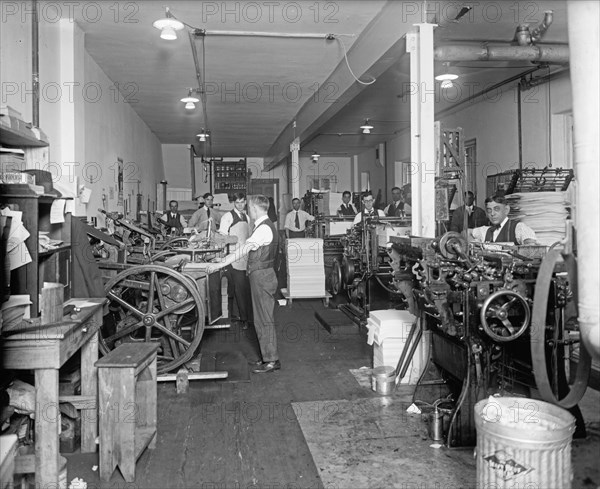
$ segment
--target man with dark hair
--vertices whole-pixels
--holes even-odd
[[[384,210],[385,216],[390,217],[404,217],[404,202],[401,189],[398,187],[392,187],[392,202]]]
[[[167,227],[169,233],[180,234],[187,225],[185,218],[178,212],[178,201],[172,199],[169,203],[169,211],[164,213],[159,219],[160,222]]]
[[[244,258],[231,264],[227,269],[226,273],[228,280],[228,295],[233,298],[234,303],[237,307],[237,316],[241,324],[242,329],[247,329],[248,325],[252,318],[252,307],[249,280],[246,271],[247,263],[247,259]],[[231,251],[234,252],[244,245],[250,233],[248,218],[245,211],[246,203],[246,195],[242,192],[238,192],[234,194],[234,209],[223,215],[220,222],[219,233],[229,236],[237,236],[238,242],[232,246]]]
[[[314,217],[300,208],[301,202],[299,198],[294,198],[292,201],[293,210],[287,214],[284,227],[287,238],[304,238],[306,235],[306,221],[314,221]]]
[[[471,229],[487,225],[488,221],[485,211],[474,204],[474,193],[468,190],[464,195],[465,203],[453,211],[450,227],[450,231],[461,233],[464,229]]]
[[[254,373],[265,373],[281,369],[278,352],[274,319],[275,293],[277,289],[277,278],[274,270],[274,266],[278,248],[278,235],[275,226],[268,218],[269,199],[262,195],[252,195],[248,202],[248,211],[255,224],[253,232],[244,245],[233,253],[228,255],[220,262],[211,264],[207,270],[209,273],[247,257],[247,271],[250,283],[255,327],[261,351],[262,359],[255,362]]]
[[[485,242],[497,242],[512,243],[516,245],[533,245],[538,244],[536,238],[535,232],[525,224],[518,221],[508,218],[510,207],[503,195],[498,194],[485,199],[486,207],[486,213],[492,226],[481,226],[472,230],[472,237],[474,241]]]
[[[359,223],[366,217],[385,217],[384,212],[380,210],[373,207],[374,203],[373,195],[369,191],[363,195],[362,200],[364,206],[363,210],[356,215],[353,222],[353,226]]]
[[[208,226],[208,222],[214,222],[216,215],[211,215],[215,212],[213,210],[214,200],[214,196],[209,191],[202,196],[205,205],[196,210],[190,219],[189,226],[198,230],[205,230]]]
[[[342,195],[342,205],[338,208],[337,213],[338,216],[354,216],[358,213],[351,202],[351,196],[352,198],[351,192],[346,190]]]

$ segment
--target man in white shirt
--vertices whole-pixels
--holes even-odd
[[[492,226],[481,226],[470,230],[473,241],[484,242],[493,242],[512,243],[516,245],[534,245],[538,244],[535,233],[533,230],[523,223],[508,218],[510,207],[503,195],[495,195],[486,199],[486,212]]]
[[[209,222],[211,223],[215,222],[216,215],[213,210],[214,201],[214,197],[211,193],[207,192],[202,197],[205,205],[196,210],[190,219],[189,223],[189,227],[195,228],[199,231],[207,230]]]
[[[313,221],[315,218],[311,215],[303,210],[300,209],[301,204],[300,199],[294,198],[292,201],[293,210],[288,213],[286,217],[284,226],[287,239],[288,238],[304,238],[306,235],[306,221]]]
[[[226,267],[225,273],[228,279],[228,295],[233,298],[230,317],[237,317],[240,323],[242,329],[247,329],[248,323],[252,321],[252,306],[249,280],[246,272],[247,262],[247,257],[233,263],[230,267]],[[224,214],[220,222],[219,233],[228,236],[236,236],[238,240],[230,249],[233,253],[242,246],[243,246],[250,234],[249,221],[248,217],[245,211],[246,203],[246,195],[242,192],[234,193],[234,209]]]
[[[374,209],[374,198],[371,193],[367,193],[362,197],[363,206],[363,210],[356,215],[353,222],[353,225],[360,223],[364,218],[369,217],[385,217],[384,212],[378,209]]]
[[[248,257],[247,270],[250,283],[255,327],[261,351],[262,359],[252,363],[256,366],[252,372],[257,373],[264,373],[279,370],[281,366],[278,353],[274,317],[275,300],[274,295],[277,289],[277,277],[274,270],[274,266],[278,248],[278,234],[274,224],[268,219],[269,199],[262,195],[252,195],[248,202],[248,209],[250,216],[254,221],[254,230],[244,245],[225,257],[222,262],[213,263],[207,268],[208,273]]]

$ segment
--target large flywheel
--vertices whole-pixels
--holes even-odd
[[[577,305],[577,265],[574,256],[570,255],[563,257],[558,250],[550,250],[543,259],[539,270],[535,288],[531,332],[531,356],[536,383],[543,400],[567,408],[575,406],[583,396],[588,384],[591,366],[591,357],[580,340],[569,340],[564,318],[560,317],[564,308],[552,304],[550,315],[548,308],[551,287],[557,287],[554,275],[556,265],[563,262],[568,280],[567,284],[572,294],[571,302]],[[579,360],[574,379],[566,388],[560,386],[569,382],[569,376],[565,370],[565,353],[573,343],[579,343]],[[566,291],[564,285],[561,290],[553,291],[557,301],[561,301],[567,297],[561,297]]]
[[[103,326],[100,337],[100,351],[105,354],[125,342],[155,342],[160,344],[157,369],[160,374],[173,370],[191,359],[200,343],[204,329],[205,313],[203,303],[194,281],[190,278],[170,268],[157,265],[142,265],[125,270],[114,277],[105,286],[105,292],[109,302],[109,309],[113,319],[111,327]]]

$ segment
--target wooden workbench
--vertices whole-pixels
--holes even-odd
[[[64,317],[61,322],[44,325],[23,322],[20,328],[3,333],[1,349],[3,369],[35,370],[35,455],[18,456],[15,462],[15,473],[35,473],[37,487],[58,487],[59,469],[59,443],[60,419],[59,400],[66,400],[82,410],[81,445],[81,452],[96,452],[96,440],[98,431],[97,400],[97,369],[94,364],[98,358],[98,332],[102,324],[104,298],[70,299],[64,306],[72,304],[82,308],[78,313]],[[59,399],[59,369],[72,356],[81,349],[81,396],[70,396],[66,399]]]

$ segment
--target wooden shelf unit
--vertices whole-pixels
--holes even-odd
[[[30,312],[32,319],[40,316],[40,294],[44,282],[58,282],[64,285],[64,300],[71,298],[72,269],[71,264],[71,214],[65,214],[63,223],[50,223],[51,206],[57,197],[47,194],[37,194],[28,184],[8,184],[0,183],[0,208],[8,206],[12,210],[21,211],[23,224],[30,235],[25,241],[25,245],[31,257],[31,262],[17,268],[11,272],[11,294],[29,294],[32,303]],[[29,124],[14,117],[3,116],[0,126],[0,146],[18,148],[24,151],[24,169],[47,168],[49,160],[48,143],[43,139],[37,139]],[[39,251],[39,232],[46,232],[49,239],[63,242],[55,250]],[[5,124],[8,117],[10,125]]]

